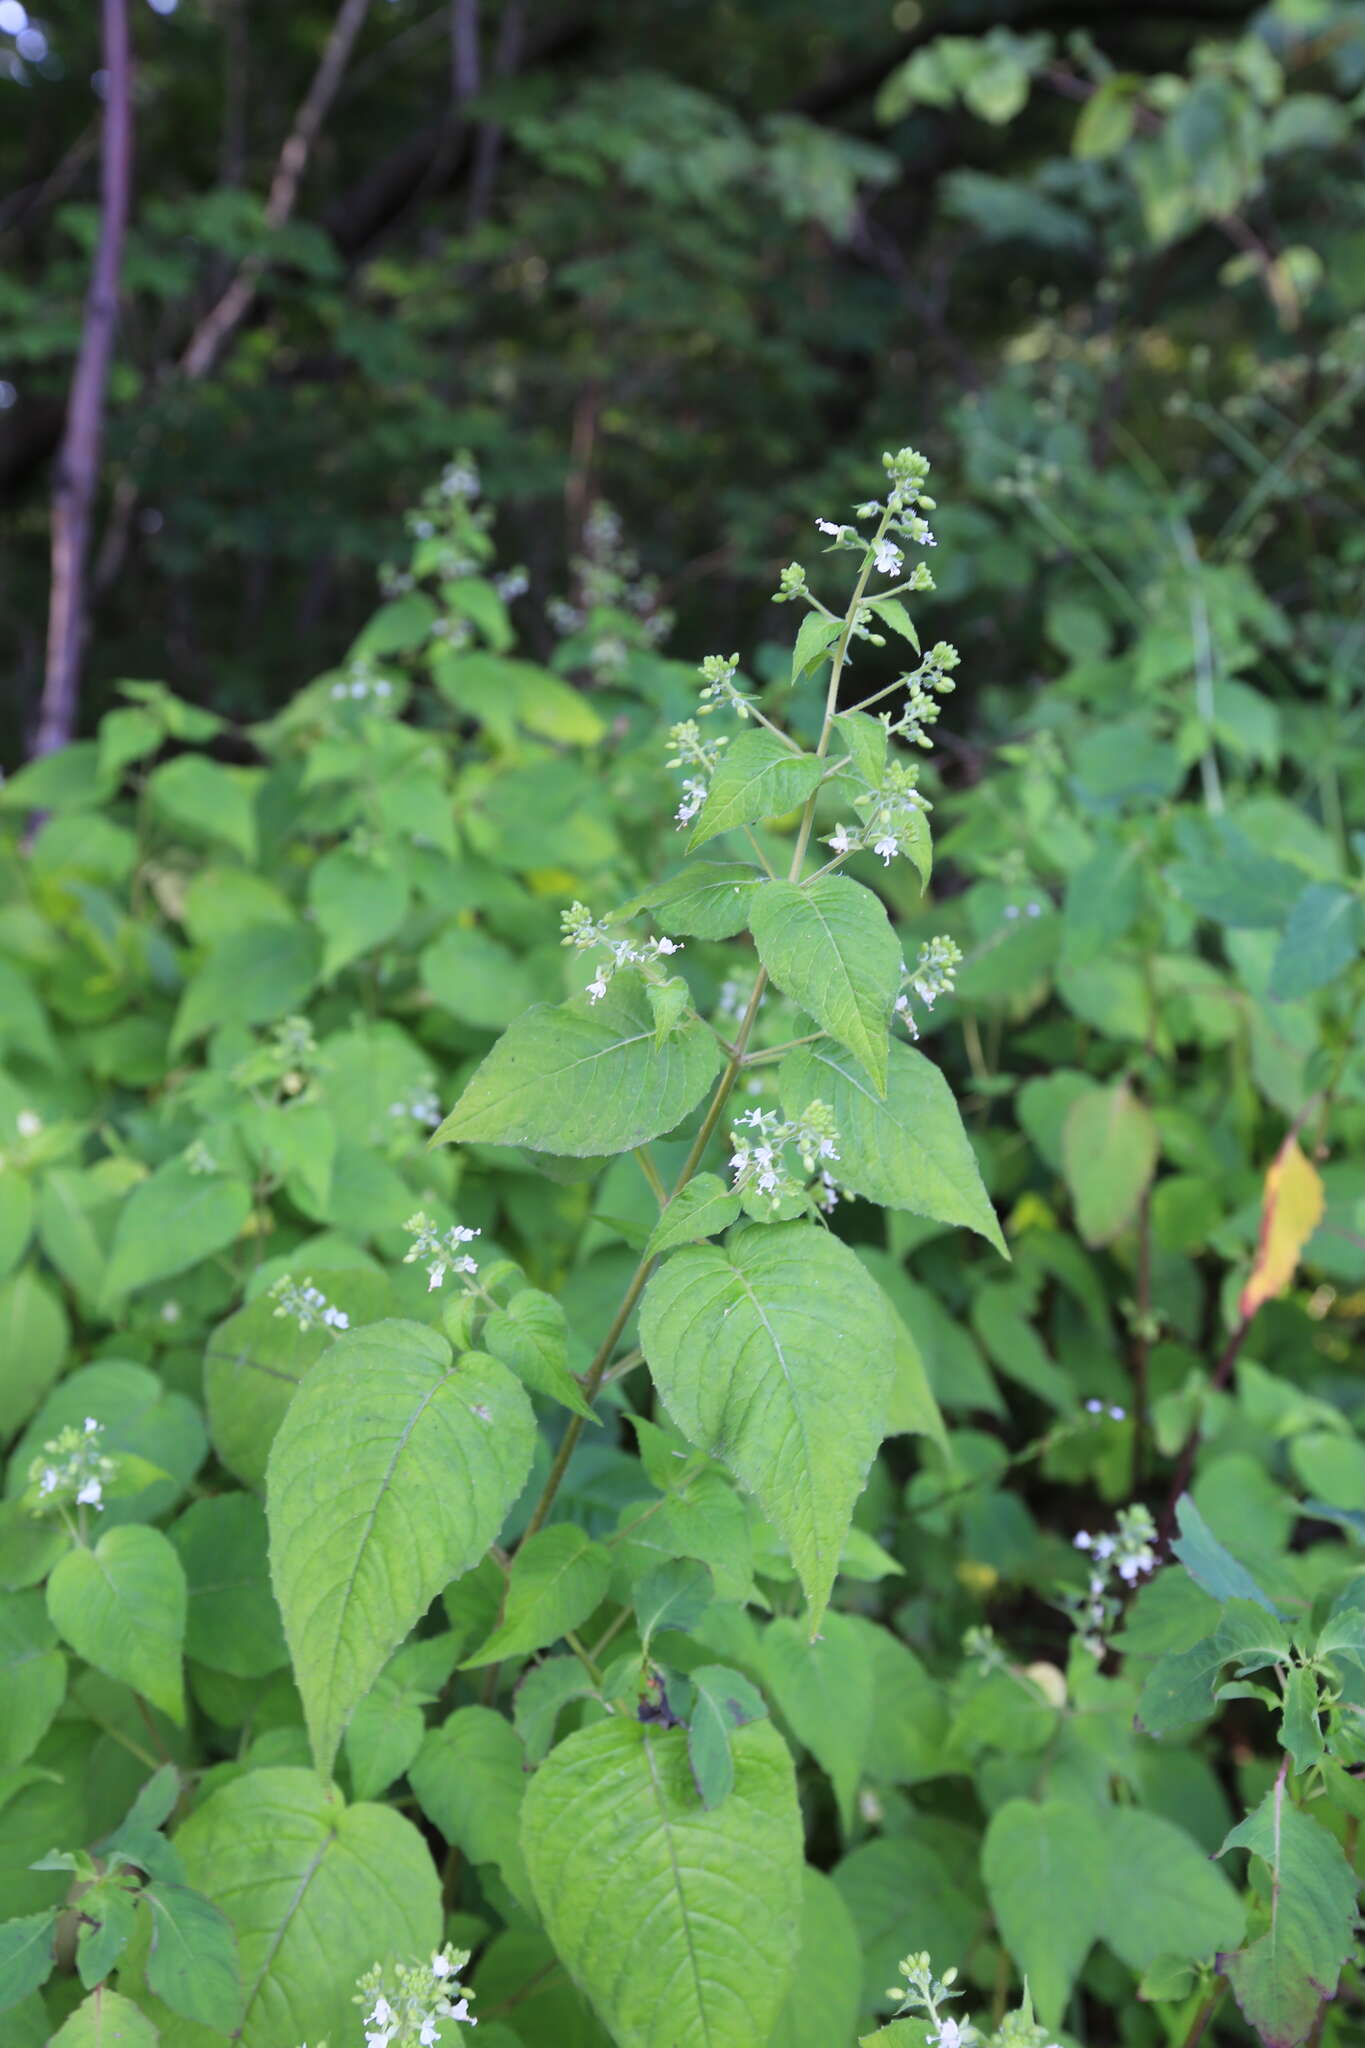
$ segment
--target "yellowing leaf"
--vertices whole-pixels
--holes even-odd
[[[1266,1301],[1283,1293],[1293,1278],[1302,1250],[1324,1216],[1324,1193],[1322,1180],[1291,1134],[1280,1149],[1266,1174],[1259,1241],[1252,1271],[1240,1298],[1239,1313],[1245,1321]]]

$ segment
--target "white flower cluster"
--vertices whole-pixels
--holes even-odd
[[[414,1242],[404,1257],[404,1264],[427,1260],[428,1292],[441,1288],[447,1273],[459,1276],[464,1280],[467,1292],[474,1292],[468,1282],[478,1272],[477,1260],[463,1249],[481,1235],[481,1230],[456,1224],[442,1235],[425,1212],[419,1211],[409,1218],[403,1228],[414,1235]]]
[[[186,1149],[183,1155],[186,1167],[190,1173],[199,1176],[206,1176],[218,1173],[221,1169],[218,1161],[203,1140],[195,1140]]]
[[[101,1451],[102,1425],[93,1417],[85,1417],[81,1430],[68,1425],[53,1439],[46,1442],[28,1469],[28,1501],[32,1512],[39,1515],[56,1512],[73,1504],[102,1511],[104,1490],[116,1474],[117,1462]]]
[[[830,1167],[838,1162],[837,1132],[830,1107],[815,1099],[799,1119],[785,1120],[775,1111],[754,1108],[740,1116],[731,1131],[732,1155],[730,1159],[733,1192],[767,1198],[775,1206],[797,1198],[812,1199],[828,1212],[837,1204],[840,1189]],[[803,1170],[800,1176],[793,1172],[785,1156],[789,1148],[797,1153]],[[817,1176],[815,1188],[809,1186],[812,1176]]]
[[[561,914],[562,943],[579,951],[605,949],[609,957],[598,964],[595,976],[585,989],[591,1003],[597,1002],[605,995],[611,980],[622,968],[633,967],[651,979],[657,978],[652,972],[659,960],[668,958],[683,950],[682,943],[665,936],[649,939],[638,945],[628,940],[614,939],[606,925],[594,919],[585,905],[576,900],[572,906]]]
[[[674,724],[670,729],[667,743],[673,751],[666,764],[670,768],[682,768],[697,771],[685,777],[682,787],[682,800],[675,814],[676,826],[681,829],[698,815],[706,799],[722,748],[729,742],[725,734],[703,740],[699,726],[692,719]]]
[[[826,842],[841,857],[869,848],[887,865],[905,849],[912,818],[932,808],[917,788],[919,769],[918,763],[888,760],[879,787],[854,799],[854,807],[861,815],[858,825],[840,824]]]
[[[1073,1537],[1074,1547],[1087,1555],[1091,1568],[1085,1596],[1069,1598],[1068,1610],[1081,1632],[1082,1643],[1097,1657],[1104,1653],[1106,1634],[1118,1617],[1121,1605],[1112,1584],[1115,1576],[1130,1590],[1156,1568],[1156,1526],[1148,1509],[1139,1503],[1119,1510],[1116,1532],[1094,1535],[1083,1529]]]
[[[958,2021],[939,2010],[947,2002],[963,1995],[954,1988],[958,1974],[956,1967],[945,1970],[941,1978],[935,1978],[928,1953],[910,1954],[897,1965],[902,1982],[887,1988],[886,1997],[897,2001],[895,2016],[918,2012],[929,2024],[923,2038],[927,2048],[970,2048],[984,2039],[970,2020]],[[1057,2044],[1048,2042],[1046,2032],[1033,2021],[1031,2003],[1026,1994],[1023,2011],[1005,2016],[994,2038],[994,2048],[1057,2048]]]
[[[349,663],[345,677],[332,685],[328,693],[331,700],[364,702],[372,699],[380,703],[390,699],[394,696],[394,684],[390,679],[379,674],[372,663],[364,656],[357,656]]]
[[[399,1965],[393,1982],[387,1985],[378,1966],[361,1978],[355,2002],[365,2007],[365,2048],[437,2048],[444,2036],[443,2021],[474,2026],[477,2022],[469,2007],[469,1997],[459,1982],[459,1974],[469,1960],[469,1951],[455,1951],[448,1946],[435,1953],[427,1965]]]
[[[301,1333],[320,1327],[345,1331],[350,1327],[348,1313],[330,1304],[308,1276],[298,1283],[288,1274],[275,1281],[269,1290],[269,1295],[277,1304],[274,1311],[276,1317],[294,1319]]]
[[[43,1121],[40,1115],[35,1111],[25,1108],[17,1113],[15,1121],[17,1134],[25,1140],[34,1138],[40,1134],[43,1128]]]
[[[429,1078],[413,1089],[408,1096],[389,1104],[389,1117],[396,1119],[411,1119],[426,1128],[434,1128],[441,1122],[442,1116],[439,1099],[433,1082]]]
[[[911,1006],[911,994],[930,1010],[938,997],[952,990],[963,955],[955,942],[941,934],[922,944],[913,970],[901,965],[906,984],[895,1000],[894,1013],[906,1026],[912,1037],[918,1038],[919,1034]]]

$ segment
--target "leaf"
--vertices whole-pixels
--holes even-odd
[[[50,2037],[48,2048],[157,2048],[159,2033],[157,2027],[132,2002],[104,1986],[99,1986],[71,2013],[58,2031]]]
[[[1186,1567],[1198,1585],[1217,1600],[1252,1600],[1274,1617],[1277,1612],[1275,1605],[1256,1583],[1244,1566],[1216,1538],[1190,1496],[1182,1493],[1177,1504],[1177,1518],[1180,1534],[1171,1544],[1172,1552]]]
[[[894,598],[870,598],[870,607],[879,619],[911,644],[917,653],[921,651],[918,632],[908,611],[901,600]]]
[[[389,1808],[368,1804],[349,1807],[307,1769],[266,1768],[248,1771],[208,1796],[174,1837],[188,1884],[225,1912],[236,1932],[244,1995],[239,2048],[273,2048],[328,2036],[339,2043],[352,2038],[355,2024],[354,1983],[380,1957],[422,1957],[438,1946],[442,1927],[439,1884],[429,1852],[416,1826]]]
[[[633,1603],[643,1651],[648,1652],[653,1635],[660,1630],[690,1631],[713,1600],[714,1588],[710,1570],[698,1560],[684,1558],[669,1561],[646,1573],[633,1588]]]
[[[799,885],[781,881],[769,882],[754,894],[749,923],[761,961],[775,984],[853,1054],[873,1080],[879,1094],[885,1096],[890,1022],[901,979],[901,950],[881,901],[867,888],[839,875]]]
[[[6,1165],[0,1163],[0,1276],[6,1274],[18,1263],[24,1252],[32,1229],[35,1206],[32,1185],[25,1175]]]
[[[512,1369],[527,1386],[568,1408],[589,1422],[598,1421],[567,1364],[568,1344],[566,1320],[561,1304],[553,1297],[529,1287],[513,1297],[506,1309],[493,1310],[485,1319],[481,1343],[495,1357]]]
[[[595,1006],[584,997],[560,1006],[536,1005],[513,1024],[479,1066],[456,1106],[434,1134],[431,1142],[518,1144],[572,1156],[592,1156],[627,1151],[674,1128],[697,1103],[717,1070],[721,1053],[713,1034],[700,1022],[687,1023],[658,1050],[654,1043],[654,1019],[637,977],[624,974]]]
[[[77,1967],[82,1985],[89,1990],[109,1976],[136,1931],[138,1899],[115,1877],[109,1877],[81,1894],[81,1922],[77,1942]]]
[[[230,1492],[195,1501],[167,1532],[183,1566],[189,1590],[185,1653],[199,1664],[244,1679],[263,1678],[287,1664],[289,1654],[270,1580],[268,1527],[261,1503],[250,1493]]]
[[[1131,138],[1136,122],[1141,81],[1133,76],[1113,73],[1099,82],[1082,108],[1072,138],[1072,155],[1084,160],[1107,158],[1118,153]]]
[[[420,954],[421,981],[439,1007],[457,1019],[482,1030],[501,1031],[532,1003],[537,989],[531,973],[510,949],[484,931],[451,926]]]
[[[873,1715],[873,1664],[866,1638],[852,1618],[831,1611],[823,1619],[820,1636],[812,1642],[795,1622],[781,1616],[764,1629],[762,1675],[783,1718],[803,1747],[810,1751],[831,1782],[845,1836],[852,1831],[857,1791],[865,1766]]]
[[[261,773],[231,768],[194,753],[184,753],[154,769],[146,782],[146,796],[153,811],[194,841],[217,840],[232,846],[248,864],[255,862],[257,849],[255,796]]]
[[[436,1700],[453,1673],[462,1646],[454,1630],[437,1636],[414,1638],[391,1659],[350,1719],[343,1744],[354,1799],[377,1798],[409,1768],[420,1751],[427,1729],[423,1708]]]
[[[764,729],[742,732],[723,751],[689,841],[691,852],[719,834],[765,818],[783,816],[805,802],[818,786],[825,764],[817,757],[796,752],[776,735]]]
[[[647,1256],[651,1257],[678,1245],[717,1235],[729,1227],[740,1214],[740,1198],[733,1194],[718,1175],[703,1172],[694,1177],[671,1200],[651,1232],[645,1248]]]
[[[1317,991],[1360,958],[1360,906],[1358,896],[1335,884],[1311,883],[1302,892],[1290,912],[1271,967],[1268,992],[1273,1001],[1292,1001]]]
[[[1263,1303],[1284,1293],[1292,1282],[1303,1250],[1323,1218],[1325,1203],[1323,1180],[1302,1152],[1292,1132],[1275,1156],[1265,1178],[1258,1245],[1252,1269],[1239,1300],[1239,1315],[1244,1321],[1253,1316]]]
[[[724,1247],[690,1247],[673,1253],[649,1282],[640,1311],[641,1340],[656,1386],[670,1416],[689,1442],[719,1459],[750,1492],[787,1542],[810,1605],[809,1626],[819,1628],[852,1512],[881,1438],[892,1383],[895,1340],[884,1298],[854,1254],[826,1231],[803,1223],[744,1228]]]
[[[594,1696],[594,1684],[575,1656],[552,1656],[528,1667],[517,1684],[513,1706],[515,1728],[524,1746],[527,1760],[533,1764],[539,1763],[551,1748],[560,1713],[572,1701]]]
[[[476,1564],[496,1536],[529,1471],[536,1429],[530,1405],[518,1382],[500,1363],[478,1352],[455,1359],[446,1340],[420,1323],[387,1321],[344,1334],[312,1371],[287,1412],[271,1450],[267,1481],[272,1574],[318,1769],[328,1772],[350,1713],[441,1588]]]
[[[581,1730],[554,1749],[532,1780],[523,1806],[521,1840],[537,1904],[557,1954],[596,2007],[617,2048],[659,2048],[664,2040],[706,2043],[708,2048],[749,2048],[767,2040],[786,1992],[798,1945],[802,1873],[801,1825],[790,1756],[771,1724],[757,1723],[734,1732],[735,1788],[722,1804],[707,1811],[695,1791],[682,1729],[658,1730],[618,1717]]]
[[[1103,1816],[1107,1853],[1100,1870],[1099,1937],[1131,1969],[1139,1974],[1163,1954],[1201,1962],[1241,1939],[1246,1915],[1237,1891],[1189,1834],[1171,1821],[1133,1807],[1113,1807]]]
[[[66,1690],[66,1659],[58,1648],[41,1592],[25,1591],[0,1595],[0,1695],[4,1709],[0,1722],[0,1769],[9,1769],[25,1762],[44,1735],[61,1704]]]
[[[308,901],[325,942],[320,975],[327,981],[351,961],[377,948],[399,928],[407,909],[408,891],[404,878],[372,856],[363,856],[342,846],[324,855],[313,868],[308,880]]]
[[[995,1811],[987,1828],[982,1849],[982,1871],[1003,1942],[1033,1993],[1042,2025],[1051,2028],[1058,2026],[1081,1964],[1101,1929],[1102,1882],[1107,1868],[1104,1830],[1100,1812],[1054,1800],[1038,1803],[1013,1798]]]
[[[791,681],[794,685],[828,658],[844,627],[843,619],[830,619],[815,611],[809,611],[802,620],[797,632],[792,658]]]
[[[826,1044],[795,1050],[782,1063],[777,1081],[786,1115],[799,1117],[814,1098],[831,1107],[839,1140],[838,1180],[851,1191],[877,1203],[947,1223],[966,1225],[1005,1253],[1004,1239],[981,1180],[979,1167],[948,1084],[938,1069],[917,1050],[895,1041],[890,1046],[885,1100],[879,1099],[848,1054]]]
[[[59,1295],[29,1267],[25,1267],[0,1285],[0,1354],[5,1364],[0,1376],[0,1439],[8,1441],[28,1420],[58,1376],[66,1356],[70,1335],[69,1323]]]
[[[1085,1243],[1094,1246],[1109,1243],[1130,1224],[1154,1173],[1160,1141],[1150,1112],[1123,1081],[1111,1088],[1095,1088],[1080,1095],[1067,1112],[1062,1133],[1063,1166],[1076,1210],[1077,1227]]]
[[[183,1567],[165,1535],[141,1524],[106,1529],[93,1549],[74,1547],[55,1567],[47,1588],[48,1611],[59,1634],[76,1653],[105,1674],[128,1685],[180,1725],[184,1722],[182,1651],[186,1618],[187,1593]]]
[[[476,1864],[495,1864],[513,1893],[530,1907],[529,1883],[519,1837],[519,1821],[528,1783],[521,1740],[505,1717],[487,1706],[460,1707],[427,1736],[408,1775],[421,1808],[447,1841]]]
[[[152,1943],[146,1966],[147,1981],[153,1993],[183,2017],[225,2031],[236,2025],[241,2012],[242,1994],[235,1937],[230,1922],[218,1906],[187,1886],[158,1879],[142,1891],[153,1920]]]
[[[134,1189],[120,1208],[104,1284],[104,1304],[110,1306],[135,1289],[172,1277],[234,1242],[251,1212],[251,1192],[244,1182],[216,1173],[198,1173],[181,1157],[160,1167]]]
[[[304,925],[272,920],[229,935],[214,945],[184,991],[171,1034],[170,1049],[176,1053],[202,1034],[229,1024],[255,1026],[274,1021],[301,1008],[317,976],[322,951],[317,936]]]
[[[1243,1846],[1268,1864],[1271,1876],[1270,1927],[1245,1949],[1218,1956],[1218,1967],[1228,1978],[1242,2013],[1269,2048],[1295,2048],[1309,2037],[1324,2003],[1335,1995],[1340,1971],[1353,1953],[1357,1879],[1334,1837],[1287,1800],[1283,1771],[1258,1808],[1228,1834],[1218,1854]]]
[[[803,1874],[802,1904],[797,1967],[779,2018],[766,2048],[828,2048],[852,2040],[858,2016],[862,1959],[857,1933],[844,1901],[830,1878],[808,1865]],[[923,2042],[915,2042],[912,2048],[923,2048]]]
[[[0,1922],[0,2012],[13,2007],[45,1983],[55,1964],[54,1946],[58,1915],[56,1909]]]
[[[463,1669],[477,1668],[509,1658],[521,1658],[560,1640],[566,1633],[579,1627],[604,1599],[611,1576],[611,1553],[577,1529],[563,1522],[541,1529],[523,1542],[512,1562],[502,1620],[475,1655],[463,1659]]]
[[[1321,1760],[1324,1753],[1324,1741],[1318,1716],[1319,1694],[1316,1674],[1303,1666],[1295,1665],[1286,1672],[1281,1723],[1281,1741],[1297,1772],[1304,1772]]]
[[[749,907],[754,891],[765,882],[760,870],[742,862],[689,861],[674,875],[639,894],[612,914],[611,922],[625,921],[645,910],[652,911],[662,932],[715,940],[734,936],[748,926]]]
[[[885,2003],[885,1987],[897,1975],[897,1964],[912,1940],[923,1943],[932,1956],[964,1953],[984,1917],[983,1902],[971,1884],[976,1862],[976,1841],[973,1835],[968,1855],[949,1856],[952,1845],[937,1828],[926,1837],[925,1822],[913,1819],[914,1834],[878,1837],[862,1844],[839,1862],[832,1875],[858,1932],[863,1954],[862,2005],[867,2011]]]

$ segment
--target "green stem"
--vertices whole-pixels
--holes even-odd
[[[634,1155],[652,1191],[655,1195],[661,1210],[666,1207],[669,1196],[646,1145],[635,1147]]]

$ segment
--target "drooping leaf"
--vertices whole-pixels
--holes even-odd
[[[689,1442],[721,1460],[757,1499],[766,1517],[786,1539],[810,1604],[810,1628],[819,1628],[853,1508],[882,1435],[893,1375],[894,1335],[882,1293],[847,1247],[818,1227],[796,1223],[742,1229],[725,1247],[689,1247],[672,1254],[650,1281],[641,1307],[641,1340],[658,1391],[670,1415]]]
[[[1108,1244],[1131,1222],[1154,1173],[1160,1141],[1151,1113],[1123,1081],[1111,1088],[1089,1090],[1079,1096],[1068,1111],[1062,1133],[1063,1164],[1075,1206],[1078,1230],[1088,1245]]]
[[[418,1828],[390,1808],[367,1804],[348,1807],[309,1770],[266,1767],[248,1772],[210,1794],[174,1837],[187,1884],[223,1911],[236,1932],[243,1991],[240,2048],[270,2048],[328,2037],[343,2043],[355,2030],[355,1979],[380,1957],[425,1957],[439,1942],[442,1922],[438,1877]]]
[[[1258,1808],[1228,1834],[1218,1854],[1238,1846],[1249,1850],[1267,1864],[1271,1878],[1270,1925],[1246,1948],[1218,1958],[1245,2018],[1272,2048],[1295,2048],[1309,2038],[1324,2002],[1335,1994],[1341,1968],[1352,1957],[1357,1881],[1338,1843],[1323,1827],[1288,1801],[1283,1771]]]
[[[1265,1302],[1285,1292],[1292,1282],[1302,1251],[1323,1218],[1326,1197],[1321,1177],[1303,1153],[1295,1136],[1291,1134],[1280,1147],[1265,1177],[1259,1238],[1253,1267],[1239,1300],[1239,1314],[1245,1321]]]
[[[529,1884],[519,1836],[519,1821],[528,1783],[525,1755],[518,1734],[505,1716],[485,1706],[465,1706],[452,1713],[440,1727],[429,1731],[409,1775],[420,1806],[448,1843],[459,1848],[474,1864],[494,1864],[514,1894],[530,1905]]]
[[[597,1421],[568,1365],[568,1339],[566,1319],[561,1303],[550,1295],[528,1287],[514,1296],[505,1309],[494,1310],[486,1317],[481,1335],[482,1344],[492,1355],[511,1368],[529,1388],[559,1402],[588,1421]]]
[[[653,1636],[659,1630],[671,1629],[688,1632],[702,1615],[714,1596],[714,1586],[709,1569],[697,1559],[682,1558],[664,1563],[644,1575],[633,1588],[633,1601],[642,1647],[647,1652]]]
[[[754,894],[749,923],[759,955],[773,982],[853,1055],[881,1095],[885,1095],[890,1021],[901,978],[901,949],[879,898],[863,886],[837,874],[801,886],[772,880]]]
[[[560,1006],[536,1005],[509,1028],[473,1075],[458,1103],[433,1136],[433,1142],[518,1144],[571,1156],[592,1156],[629,1150],[674,1128],[698,1101],[716,1072],[721,1054],[713,1034],[701,1023],[686,1024],[656,1049],[654,1019],[637,977],[620,975],[597,1005],[583,997]]]
[[[805,802],[819,784],[824,764],[815,756],[796,752],[774,733],[761,729],[739,733],[723,751],[689,841],[690,852],[720,834],[767,817],[780,817]]]
[[[441,1588],[478,1563],[527,1477],[534,1439],[534,1419],[524,1391],[507,1369],[485,1354],[468,1353],[456,1360],[444,1338],[422,1325],[394,1320],[347,1332],[313,1370],[288,1411],[272,1446],[267,1482],[272,1575],[318,1767],[328,1771],[350,1712]]]
[[[1100,1932],[1101,1881],[1108,1864],[1101,1812],[1055,1799],[1039,1803],[1013,1798],[996,1810],[987,1828],[982,1851],[982,1872],[1002,1938],[1020,1973],[1027,1978],[1043,2025],[1057,2027],[1083,1960]]]
[[[966,1225],[1004,1252],[1005,1244],[954,1098],[941,1072],[916,1049],[895,1041],[890,1046],[885,1099],[879,1097],[848,1053],[830,1043],[800,1048],[789,1055],[779,1068],[779,1089],[786,1114],[798,1117],[815,1098],[831,1106],[839,1136],[838,1179],[853,1192],[881,1204],[947,1223]]]
[[[575,1733],[553,1750],[530,1784],[523,1807],[521,1839],[535,1897],[556,1952],[595,2005],[618,2048],[656,2048],[667,2038],[723,2048],[749,2048],[767,2040],[785,1995],[797,1954],[801,1899],[801,1828],[790,1756],[770,1723],[755,1723],[734,1733],[735,1783],[729,1797],[709,1811],[695,1791],[682,1729],[659,1730],[617,1717]]]
[[[867,1641],[854,1619],[832,1610],[823,1617],[820,1636],[812,1642],[795,1622],[780,1616],[763,1631],[763,1676],[778,1709],[795,1736],[810,1751],[830,1779],[845,1834],[851,1831],[856,1795],[865,1765],[872,1724],[874,1673]]]
[[[523,1657],[552,1644],[585,1621],[604,1598],[611,1578],[611,1553],[580,1530],[563,1522],[542,1529],[525,1541],[513,1558],[502,1619],[493,1633],[463,1665],[474,1669],[506,1658]]]
[[[73,1547],[54,1569],[47,1588],[48,1610],[55,1628],[67,1644],[95,1668],[127,1684],[179,1724],[184,1720],[182,1652],[186,1621],[187,1593],[184,1571],[174,1549],[162,1532],[139,1524],[106,1529],[92,1549]]]

